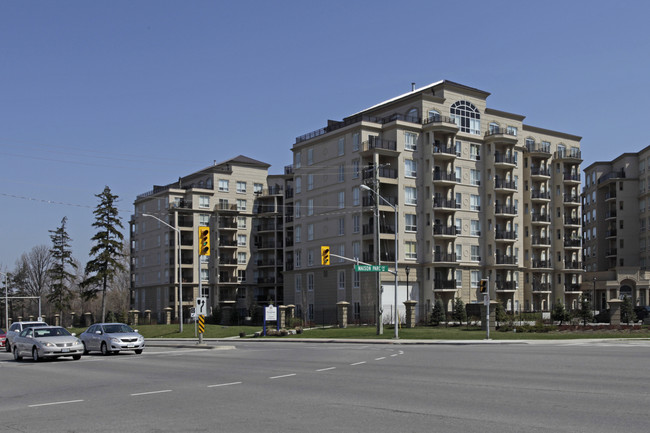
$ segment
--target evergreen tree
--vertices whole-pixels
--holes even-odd
[[[105,186],[103,192],[95,196],[101,200],[94,211],[95,221],[92,225],[99,231],[90,239],[94,242],[89,254],[94,258],[87,263],[85,270],[88,277],[81,283],[85,289],[83,298],[88,299],[96,297],[98,292],[102,291],[101,308],[101,318],[103,323],[106,315],[106,293],[108,284],[112,282],[117,274],[125,269],[121,258],[123,257],[122,246],[123,235],[117,228],[124,228],[118,214],[118,209],[114,206],[118,196],[112,194],[109,187]]]
[[[499,324],[507,321],[507,315],[504,307],[502,303],[498,302],[495,307],[495,319],[497,323],[497,327],[501,325]]]
[[[583,320],[583,324],[586,326],[587,321],[593,319],[593,314],[592,305],[589,299],[583,295],[580,299],[580,309],[577,313],[578,317]]]
[[[437,325],[446,320],[446,313],[442,301],[438,298],[435,303],[432,311],[431,320],[432,324]]]
[[[621,322],[624,322],[628,324],[636,321],[636,315],[634,311],[634,307],[631,300],[628,296],[625,296],[621,305]]]
[[[72,298],[72,292],[69,286],[74,278],[74,274],[67,272],[69,268],[77,269],[77,265],[73,259],[70,244],[71,239],[66,230],[67,216],[61,220],[61,225],[55,230],[49,230],[53,246],[50,252],[52,259],[52,264],[48,271],[51,283],[50,286],[50,292],[46,298],[59,313],[62,318],[64,309],[69,309]]]
[[[467,321],[467,316],[466,312],[465,305],[461,298],[456,298],[455,302],[454,303],[454,310],[452,316],[454,320],[460,322],[460,325],[462,325],[464,321]]]
[[[553,308],[551,313],[551,317],[553,321],[559,321],[561,326],[564,321],[569,320],[569,312],[565,308],[564,304],[558,299]]]

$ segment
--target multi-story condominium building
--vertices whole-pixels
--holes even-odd
[[[132,306],[142,312],[150,309],[153,319],[163,321],[166,308],[171,308],[176,319],[178,308],[179,278],[182,279],[182,292],[183,317],[187,320],[195,299],[200,296],[207,297],[211,308],[226,305],[239,308],[241,314],[248,315],[252,306],[283,302],[282,295],[283,240],[282,223],[284,177],[268,176],[268,164],[243,156],[239,156],[213,165],[181,178],[176,182],[163,186],[154,186],[152,190],[137,197],[134,203],[135,212],[130,221],[131,239]],[[199,255],[198,227],[210,227],[210,255]],[[177,241],[180,230],[180,247]]]
[[[582,196],[583,214],[583,252],[585,268],[585,276],[582,286],[583,291],[594,299],[594,309],[599,310],[608,308],[607,301],[611,299],[621,299],[626,296],[633,300],[634,305],[647,305],[649,301],[650,273],[646,270],[650,262],[650,249],[647,248],[650,231],[650,146],[637,153],[625,153],[611,161],[594,163],[585,169],[585,185]]]
[[[396,255],[398,263],[398,305],[408,298],[418,302],[418,318],[422,320],[438,297],[450,311],[455,297],[469,303],[480,301],[479,280],[489,277],[491,298],[499,300],[509,310],[549,310],[557,300],[576,307],[582,280],[580,194],[580,137],[524,124],[524,116],[487,107],[488,92],[442,80],[391,99],[297,138],[293,146],[293,165],[285,169],[292,182],[292,196],[287,195],[287,207],[294,216],[285,220],[288,241],[285,256],[284,301],[296,305],[298,313],[319,321],[334,321],[336,303],[344,301],[351,303],[352,319],[371,320],[378,302],[382,305],[386,321],[392,314],[395,285],[391,273],[354,272],[354,263],[336,256],[375,264],[379,253],[381,263],[392,268]],[[320,247],[326,245],[334,255],[330,266],[321,266]],[[382,300],[377,299],[377,283],[383,288]],[[399,242],[395,252],[395,236]]]

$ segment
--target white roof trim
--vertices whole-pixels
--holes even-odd
[[[440,84],[444,82],[444,79],[439,81],[435,82],[406,93],[400,95],[377,104],[360,111],[351,115],[352,116],[356,115],[369,110],[376,108],[407,96],[412,94],[420,92],[426,89]],[[351,116],[346,116],[349,117]]]

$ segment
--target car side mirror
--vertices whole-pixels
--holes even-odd
[[[96,333],[95,334],[101,335],[102,333],[102,331],[98,330],[94,332]]]
[[[77,334],[76,333],[72,333],[70,334],[74,337],[76,337]]]
[[[134,332],[137,333],[139,332],[138,329],[135,329]]]

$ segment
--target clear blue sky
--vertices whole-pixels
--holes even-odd
[[[74,256],[84,264],[88,259],[96,195],[107,185],[118,195],[126,228],[136,195],[213,163],[243,154],[272,164],[271,173],[280,173],[289,162],[295,137],[324,126],[328,119],[338,119],[410,90],[411,81],[421,86],[444,78],[490,92],[487,106],[527,116],[525,123],[582,136],[583,166],[647,147],[647,100],[650,93],[650,31],[647,23],[650,7],[645,1],[365,1],[72,1],[22,1],[0,1],[0,269],[13,269],[16,259],[35,245],[50,244],[49,232],[67,215]]]

